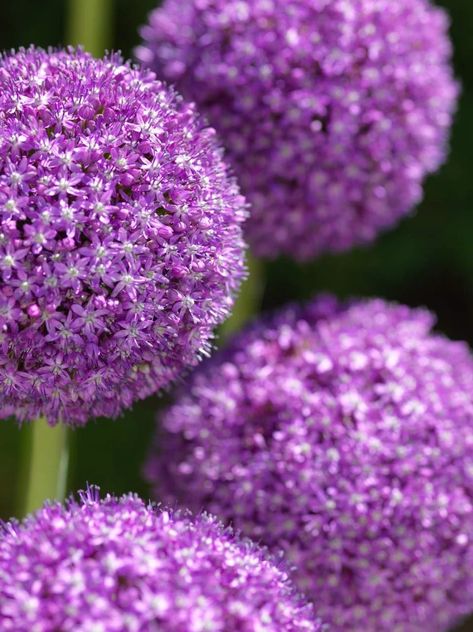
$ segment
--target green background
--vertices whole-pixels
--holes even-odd
[[[453,134],[451,157],[446,166],[427,182],[425,199],[414,215],[368,248],[358,249],[343,255],[325,257],[305,266],[298,266],[289,261],[278,261],[266,266],[266,284],[262,301],[264,308],[274,307],[290,299],[308,298],[319,290],[330,290],[341,296],[356,295],[378,295],[410,304],[427,306],[438,314],[438,328],[452,337],[473,342],[473,211],[473,176],[470,158],[473,145],[473,4],[467,0],[456,0],[442,3],[449,8],[452,19],[456,72],[463,85],[462,99]],[[137,405],[119,420],[97,420],[72,433],[72,462],[69,480],[70,491],[83,487],[88,482],[100,484],[103,491],[120,492],[135,490],[146,496],[148,491],[140,475],[143,460],[152,432],[158,399],[150,399]],[[67,44],[69,2],[63,0],[0,0],[0,50],[33,43],[43,46]],[[28,428],[20,430],[12,420],[0,423],[0,518],[7,518],[15,513],[23,485],[22,474]],[[154,0],[112,0],[113,22],[110,30],[111,46],[129,56],[139,40],[137,30],[155,4]]]

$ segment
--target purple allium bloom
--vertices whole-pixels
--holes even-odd
[[[80,50],[46,51],[32,48],[0,57],[0,418],[12,414],[22,421],[45,415],[50,422],[85,423],[90,416],[116,416],[123,408],[165,386],[208,351],[213,328],[227,317],[244,271],[241,225],[246,213],[244,200],[225,166],[212,129],[205,127],[191,106],[157,80],[151,72],[135,70],[115,55],[98,61]]]
[[[374,300],[341,304],[331,297],[323,297],[304,307],[291,307],[247,329],[195,373],[185,392],[162,418],[163,427],[146,470],[158,497],[182,500],[192,508],[204,508],[271,549],[282,548],[295,568],[298,586],[316,603],[319,614],[338,631],[438,632],[473,607],[473,360],[466,346],[432,333],[433,317],[427,312]]]
[[[147,506],[135,495],[99,500],[96,490],[92,489],[82,496],[82,504],[70,500],[65,508],[58,504],[48,505],[22,523],[7,523],[0,538],[0,627],[3,632],[201,632],[319,632],[323,629],[310,607],[303,603],[293,591],[287,576],[264,551],[249,542],[238,539],[214,518],[203,514],[195,518]]]
[[[149,24],[141,30],[144,42],[135,52],[139,60],[167,80],[175,83],[185,96],[194,100],[220,133],[253,210],[246,231],[256,254],[271,258],[282,253],[303,261],[326,251],[337,251],[372,240],[381,231],[393,225],[421,200],[424,176],[436,170],[443,161],[457,93],[450,66],[451,46],[447,35],[448,21],[445,13],[424,0],[167,0],[149,16]]]

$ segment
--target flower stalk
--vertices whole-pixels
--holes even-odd
[[[67,436],[67,428],[65,424],[60,423],[53,427],[47,424],[46,419],[40,418],[29,425],[28,448],[26,452],[26,465],[25,469],[28,473],[25,495],[22,501],[21,515],[27,515],[39,508],[46,499],[63,501],[67,490],[67,478],[69,455]]]
[[[112,0],[70,0],[69,5],[68,42],[75,46],[80,46],[97,57],[102,56],[107,48],[111,48],[112,38],[112,24],[113,4]]]

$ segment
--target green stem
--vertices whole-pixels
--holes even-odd
[[[30,432],[27,468],[28,472],[25,497],[23,501],[22,516],[37,510],[47,499],[63,501],[66,493],[68,461],[67,430],[66,425],[61,423],[53,427],[49,426],[45,420],[41,418],[30,423]]]
[[[69,43],[75,46],[79,45],[92,54],[98,57],[103,56],[105,50],[110,48],[112,38],[113,0],[69,0],[69,17],[67,33]]]
[[[259,312],[261,304],[264,288],[264,267],[261,261],[256,259],[248,252],[247,259],[247,263],[249,275],[245,282],[242,285],[241,290],[236,302],[231,316],[222,326],[220,330],[220,337],[224,340],[241,329],[249,320]]]

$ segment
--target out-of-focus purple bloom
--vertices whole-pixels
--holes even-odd
[[[256,254],[271,258],[282,253],[303,261],[326,251],[339,251],[374,239],[379,232],[393,225],[421,200],[424,176],[436,170],[445,158],[446,141],[458,92],[450,66],[451,47],[447,34],[448,21],[444,12],[424,0],[186,0],[167,0],[149,16],[149,24],[142,29],[143,43],[136,51],[137,58],[164,78],[175,83],[185,96],[196,101],[220,134],[253,209],[246,232]]]
[[[45,415],[50,422],[84,423],[92,416],[115,416],[125,407],[165,386],[208,351],[213,328],[227,317],[244,272],[241,224],[245,215],[245,203],[226,168],[212,130],[204,126],[192,107],[154,78],[153,73],[132,68],[115,55],[98,61],[80,50],[46,51],[32,48],[1,57],[0,66],[0,418],[13,413],[22,421]]]
[[[431,333],[433,319],[429,313],[375,300],[342,304],[327,296],[304,307],[291,307],[247,329],[195,373],[184,393],[162,418],[162,429],[146,469],[157,496],[170,501],[176,497],[195,509],[204,507],[247,535],[275,550],[281,547],[295,568],[297,584],[316,603],[318,611],[336,630],[426,632],[441,632],[458,617],[473,609],[473,361],[466,346]]]
[[[9,522],[0,531],[0,627],[3,632],[165,632],[319,632],[323,628],[311,609],[297,597],[288,581],[288,577],[265,552],[249,542],[237,539],[214,518],[203,514],[195,518],[147,506],[135,495],[99,500],[95,489],[82,494],[81,504],[69,501],[65,508],[58,504],[47,505],[21,524]]]

